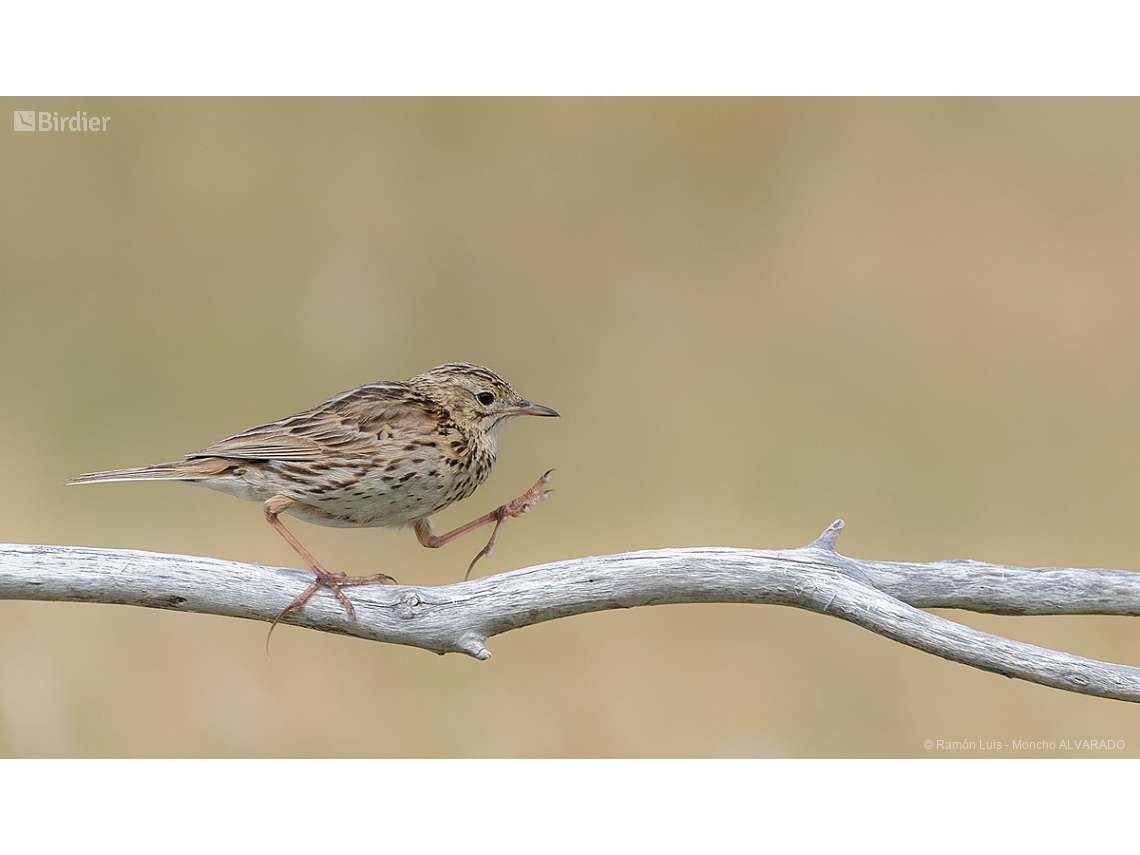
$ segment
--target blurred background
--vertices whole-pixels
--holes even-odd
[[[836,100],[62,99],[2,99],[3,109],[111,116],[106,133],[0,133],[0,541],[138,548],[296,567],[297,558],[251,503],[179,484],[60,485],[81,472],[165,461],[370,380],[400,379],[453,359],[486,364],[562,419],[514,421],[501,435],[497,469],[477,494],[435,518],[442,531],[513,497],[554,466],[556,495],[507,527],[483,575],[580,555],[669,546],[795,547],[811,541],[836,517],[847,520],[839,551],[858,557],[920,561],[960,557],[1016,564],[1140,568],[1140,108],[1136,100]],[[1129,704],[1068,694],[951,664],[831,618],[771,606],[679,605],[570,617],[490,639],[489,662],[279,627],[267,662],[264,623],[115,606],[0,602],[0,755],[148,757],[850,757],[1031,756],[1027,751],[926,752],[924,740],[1125,740],[1124,752],[1037,751],[1038,756],[1140,756],[1140,710]],[[424,551],[409,531],[321,529],[296,521],[293,530],[331,569],[438,585],[459,580],[478,542]],[[948,611],[947,617],[996,633],[1092,657],[1140,665],[1140,621],[1108,617],[1006,618]]]

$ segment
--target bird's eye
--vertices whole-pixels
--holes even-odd
[[[477,394],[476,398],[481,405],[488,406],[494,402],[494,395],[490,392],[485,391]]]

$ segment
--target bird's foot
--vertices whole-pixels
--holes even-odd
[[[509,502],[499,507],[494,513],[496,520],[501,521],[507,518],[518,518],[538,503],[546,498],[552,490],[543,490],[542,486],[550,482],[553,469],[544,473],[532,487],[522,494]]]
[[[544,473],[532,487],[519,496],[491,512],[491,518],[495,520],[495,526],[491,536],[485,547],[473,558],[464,577],[465,582],[469,577],[473,568],[478,561],[492,553],[496,544],[499,531],[505,519],[520,517],[537,504],[548,497],[551,490],[542,489],[545,484],[549,483],[553,468]]]
[[[397,584],[396,580],[387,574],[379,573],[371,575],[350,577],[343,573],[331,573],[319,565],[309,567],[316,577],[310,585],[281,611],[272,622],[267,639],[267,647],[273,631],[281,620],[287,615],[300,610],[305,603],[322,587],[328,587],[344,608],[350,618],[355,619],[355,608],[342,590],[343,587],[378,583],[389,584]]]

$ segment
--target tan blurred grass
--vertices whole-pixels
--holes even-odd
[[[406,376],[452,358],[486,363],[564,418],[510,426],[491,482],[438,522],[455,524],[515,494],[548,466],[558,466],[556,498],[507,530],[485,573],[576,555],[669,545],[788,546],[807,542],[836,516],[849,522],[839,546],[851,555],[920,560],[959,556],[1018,563],[1135,568],[1140,360],[1140,105],[1114,100],[228,100],[6,99],[7,108],[113,115],[106,135],[14,134],[0,138],[0,540],[136,547],[281,564],[295,561],[252,504],[175,485],[59,486],[77,472],[165,460],[367,380]],[[1140,732],[1132,706],[1054,692],[948,664],[825,618],[769,608],[684,606],[578,617],[494,639],[487,664],[284,629],[267,664],[259,624],[119,608],[0,602],[0,754],[19,756],[924,756],[923,739],[1124,739],[1135,756]],[[303,528],[302,539],[332,567],[439,585],[461,576],[469,549],[421,550],[409,533]],[[1134,663],[1138,624],[1119,618],[1006,619],[950,614],[977,627],[1093,656]]]

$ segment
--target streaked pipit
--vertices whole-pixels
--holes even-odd
[[[492,552],[504,520],[520,516],[546,497],[550,470],[521,496],[445,534],[436,535],[429,516],[470,495],[487,478],[497,455],[497,433],[508,420],[520,415],[557,416],[555,410],[524,400],[493,370],[466,363],[448,363],[405,381],[387,381],[365,385],[335,396],[310,410],[247,430],[176,462],[82,475],[65,483],[72,484],[133,480],[170,480],[191,482],[263,504],[266,519],[307,563],[317,578],[276,617],[270,631],[286,614],[298,610],[321,587],[329,587],[352,618],[356,612],[342,590],[343,586],[396,581],[385,573],[356,577],[327,571],[280,521],[282,512],[326,527],[413,527],[420,544],[433,549],[487,523],[496,523],[490,539],[469,564],[465,580],[478,560]]]

